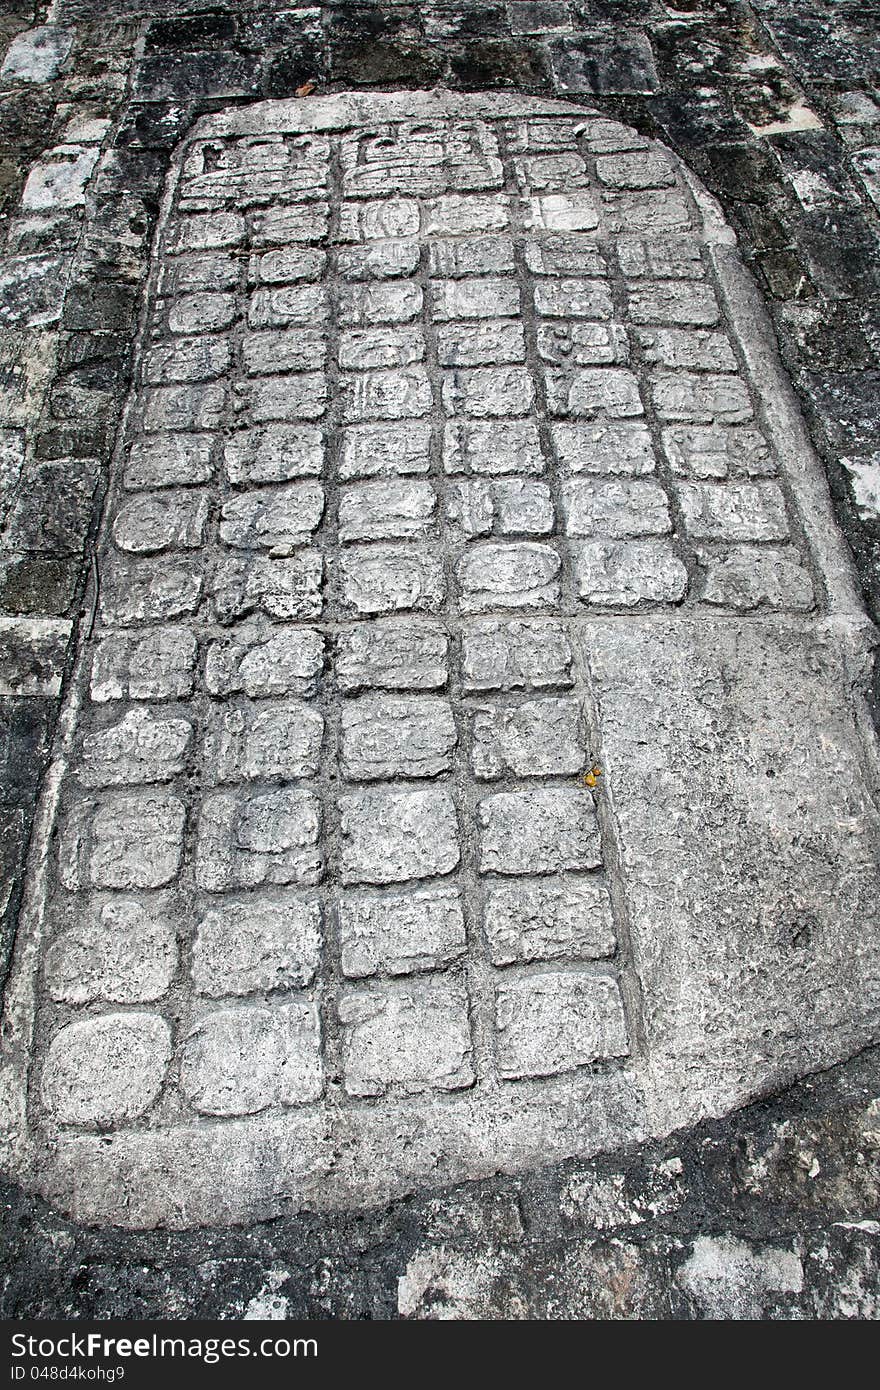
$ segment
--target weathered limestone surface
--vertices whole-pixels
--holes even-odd
[[[781,1081],[831,1062],[839,1048],[853,1052],[880,1024],[880,961],[876,952],[877,880],[876,772],[854,727],[850,692],[863,652],[833,625],[764,617],[752,620],[704,620],[597,622],[581,638],[598,693],[607,784],[617,826],[635,964],[641,982],[647,1055],[655,1077],[657,1111],[679,1122],[703,1112],[720,1113],[744,1094],[761,1092],[769,1069]]]
[[[760,307],[715,206],[669,151],[591,112],[518,98],[373,93],[230,108],[199,122],[175,157],[128,419],[100,539],[101,593],[85,638],[42,811],[27,917],[11,986],[2,1101],[4,1160],[17,1175],[77,1216],[138,1226],[247,1220],[292,1209],[376,1204],[413,1189],[590,1154],[717,1113],[871,1042],[880,1026],[876,783],[860,721],[869,627],[854,593],[813,456],[769,345]],[[38,173],[28,196],[81,196],[86,158]]]

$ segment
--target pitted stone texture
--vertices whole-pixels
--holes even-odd
[[[206,430],[217,429],[222,425],[227,402],[227,394],[224,386],[214,383],[206,385],[181,385],[158,387],[144,393],[143,426],[148,433],[164,433],[177,428],[181,429]]]
[[[179,340],[171,345],[155,347],[148,354],[145,366],[145,376],[149,383],[159,385],[176,382],[194,382],[210,380],[222,376],[230,366],[231,354],[229,344],[221,337],[196,336]]]
[[[640,330],[638,336],[646,361],[671,368],[692,369],[720,372],[736,372],[737,361],[727,335],[718,331],[665,328],[656,330]]]
[[[765,607],[771,609],[807,610],[813,607],[815,600],[814,584],[800,554],[790,546],[780,549],[766,547],[739,547],[732,550],[697,550],[697,555],[706,572],[703,596],[705,602],[741,612],[748,612]]]
[[[44,974],[51,998],[75,1005],[100,1001],[128,1004],[152,1002],[164,997],[176,972],[178,951],[175,929],[170,917],[171,901],[166,895],[145,900],[119,895],[94,896],[83,918],[60,932],[46,952]]]
[[[553,318],[606,320],[612,317],[613,307],[609,289],[606,283],[599,280],[549,279],[536,282],[534,293],[535,310],[538,315]]]
[[[245,368],[248,374],[255,376],[315,370],[323,366],[326,355],[326,337],[321,331],[297,328],[284,330],[248,333],[241,344]]]
[[[144,634],[107,636],[103,638],[95,653],[92,664],[90,690],[92,700],[100,703],[120,699],[143,700],[183,699],[192,694],[198,646],[196,636],[190,628],[178,626],[149,628]]]
[[[291,556],[222,559],[218,562],[214,578],[213,599],[218,618],[223,623],[259,611],[272,619],[305,620],[319,618],[323,608],[321,589],[323,570],[322,556],[315,550],[299,550]]]
[[[600,958],[613,955],[617,945],[609,895],[606,887],[594,878],[570,876],[500,881],[487,891],[483,925],[489,942],[492,963],[497,966],[538,960]]]
[[[462,612],[473,612],[496,608],[524,608],[551,609],[558,603],[560,594],[558,576],[561,566],[558,554],[550,546],[530,543],[504,545],[487,543],[469,548],[456,566],[461,593]]]
[[[410,323],[420,315],[423,304],[423,291],[419,286],[406,282],[374,285],[370,284],[343,287],[340,292],[340,323],[347,328],[359,328],[372,325]]]
[[[703,619],[596,623],[584,652],[603,696],[605,739],[604,771],[612,785],[630,907],[630,927],[639,975],[644,982],[647,1041],[658,1068],[658,1099],[670,1113],[695,1115],[708,1095],[719,1112],[737,1096],[771,1084],[798,1069],[814,1071],[830,1053],[865,1035],[880,1003],[880,962],[870,937],[878,915],[876,856],[880,828],[862,741],[844,693],[851,678],[849,642],[832,625],[777,617],[731,620],[714,615]]]
[[[266,549],[274,551],[307,543],[320,523],[324,507],[324,490],[316,483],[293,484],[285,489],[264,489],[254,496],[235,497],[223,505],[219,528],[220,539],[229,547],[253,550]]]
[[[670,283],[659,281],[655,282],[636,282],[631,285],[629,293],[629,307],[632,320],[635,324],[714,325],[719,319],[719,310],[716,295],[710,285],[691,281]]]
[[[164,622],[193,614],[199,605],[205,580],[194,561],[145,560],[126,563],[116,559],[103,578],[100,603],[101,614],[108,627],[119,626],[125,627],[147,622]]]
[[[688,583],[687,569],[668,542],[658,540],[588,541],[574,542],[572,549],[575,571],[580,597],[586,604],[629,608],[644,603],[677,603],[684,597]]]
[[[156,1014],[131,1012],[101,1015],[67,1025],[53,1038],[42,1072],[42,1097],[51,1115],[64,1123],[88,1126],[104,1126],[136,1118],[154,1102],[162,1085],[171,1055],[171,1035],[166,1021]]]
[[[478,710],[472,722],[472,765],[477,778],[490,779],[510,774],[524,777],[542,777],[575,773],[581,769],[585,758],[579,701],[567,698],[525,701],[517,706],[498,705]]]
[[[538,237],[527,238],[525,245],[525,259],[528,269],[536,275],[603,277],[607,275],[608,263],[595,239],[580,233],[568,234],[551,234]]]
[[[564,623],[553,619],[536,620],[524,619],[503,620],[481,619],[470,621],[464,625],[462,639],[462,677],[465,689],[470,691],[569,686],[574,682],[571,669],[572,651]]]
[[[230,482],[234,484],[275,483],[303,476],[319,475],[322,471],[324,458],[324,440],[319,427],[308,425],[269,424],[258,428],[238,431],[225,442],[223,454],[226,472]]]
[[[181,1086],[196,1110],[204,1115],[221,1116],[254,1114],[272,1105],[294,1105],[316,1100],[322,1089],[319,1019],[316,1005],[305,1000],[268,1007],[248,1006],[221,1008],[206,1013],[193,1029],[185,1043],[181,1068]]]
[[[546,374],[548,409],[553,416],[562,417],[625,419],[644,415],[644,409],[636,377],[626,369],[609,367],[589,367],[570,370],[548,368]]]
[[[766,441],[758,430],[745,426],[705,426],[699,427],[677,426],[662,430],[663,451],[675,476],[697,481],[741,477],[749,478],[765,476],[775,471]]]
[[[0,71],[0,77],[4,82],[15,81],[34,83],[48,82],[55,78],[68,56],[73,44],[75,31],[53,25],[44,25],[19,33],[10,44]]]
[[[344,794],[340,799],[342,843],[342,878],[344,883],[385,884],[449,873],[458,865],[460,857],[458,824],[453,800],[446,789],[404,790],[382,787],[371,790]]]
[[[535,387],[526,367],[482,367],[446,372],[443,386],[443,405],[447,414],[452,417],[461,415],[481,419],[488,417],[515,417],[529,414],[534,400]]]
[[[446,426],[444,437],[444,468],[450,474],[471,473],[482,475],[528,474],[541,475],[545,469],[545,461],[541,449],[536,423],[532,420],[451,423]]]
[[[415,539],[435,534],[436,493],[430,483],[401,481],[392,483],[374,482],[346,488],[341,494],[339,510],[339,535],[343,542],[358,541]]]
[[[321,286],[297,286],[275,290],[258,289],[249,298],[247,310],[247,322],[250,329],[262,329],[272,327],[293,327],[307,328],[313,324],[326,322],[328,311],[326,290]]]
[[[188,255],[184,253],[177,259],[165,262],[160,271],[158,287],[161,293],[172,295],[211,290],[225,290],[237,288],[240,277],[240,269],[236,260],[216,250],[207,250]]]
[[[731,374],[699,374],[680,372],[653,373],[651,385],[653,404],[658,417],[663,422],[680,420],[701,423],[739,424],[751,420],[753,412],[750,398],[744,380]]]
[[[526,349],[522,326],[514,321],[490,320],[476,324],[459,324],[438,330],[438,355],[441,365],[449,367],[520,363],[524,361]]]
[[[340,765],[344,776],[352,780],[381,780],[397,776],[410,778],[431,777],[451,769],[451,761],[457,738],[452,709],[447,701],[433,696],[367,695],[344,704],[342,711],[342,740]]]
[[[613,476],[639,476],[655,473],[656,463],[650,434],[642,423],[577,423],[561,422],[551,425],[551,438],[563,472],[575,474],[585,473]]]
[[[343,1063],[346,1091],[353,1096],[379,1096],[390,1087],[399,1087],[410,1093],[430,1089],[452,1091],[472,1085],[474,1078],[467,995],[462,985],[449,977],[427,977],[416,981],[354,990],[341,995],[338,1014],[343,1027]]]
[[[467,952],[465,920],[461,893],[456,887],[444,887],[416,890],[406,894],[371,895],[364,893],[348,893],[342,898],[339,909],[343,972],[348,978],[360,978],[379,973],[402,975],[445,967]]]
[[[99,150],[78,145],[60,145],[49,150],[31,167],[21,197],[21,207],[29,212],[59,211],[83,206],[86,200],[86,190],[98,160]]]
[[[513,875],[553,873],[562,870],[596,868],[602,862],[595,808],[589,790],[566,787],[515,792],[504,792],[485,798],[476,808],[480,829],[480,867],[482,871]]]
[[[429,413],[433,400],[431,384],[423,367],[415,366],[404,369],[345,374],[340,375],[339,387],[343,402],[344,420],[351,422],[372,419],[386,419],[417,418]]]
[[[441,625],[424,619],[387,619],[357,625],[338,635],[335,668],[341,690],[348,693],[370,688],[432,690],[445,685],[448,674],[448,636]]]
[[[221,697],[242,692],[250,699],[284,696],[314,696],[324,663],[324,639],[318,631],[309,628],[249,626],[242,624],[232,630],[229,636],[211,644],[208,648],[205,667],[205,683],[210,695]]]
[[[342,444],[338,475],[343,479],[425,474],[430,467],[429,452],[431,431],[429,422],[422,420],[409,420],[400,422],[354,425],[341,432]]]
[[[245,220],[240,214],[231,211],[201,214],[175,219],[166,229],[164,235],[166,253],[173,256],[241,245],[245,235]]]
[[[124,477],[126,486],[130,488],[165,487],[181,486],[208,482],[213,476],[212,456],[213,440],[211,435],[169,433],[136,441],[132,444]]]
[[[184,769],[192,738],[192,727],[188,720],[164,716],[155,719],[143,706],[128,712],[118,724],[87,736],[84,741],[79,780],[88,787],[100,787],[170,781]]]
[[[622,1057],[629,1051],[622,1001],[616,981],[612,977],[562,970],[503,980],[495,990],[500,1075],[507,1078],[548,1075],[568,1071],[603,1058]]]
[[[382,328],[352,329],[341,333],[339,348],[339,362],[341,367],[354,370],[365,371],[376,368],[404,367],[423,360],[426,353],[424,334],[420,327],[404,326],[392,332]]]
[[[326,381],[323,372],[301,372],[242,384],[236,388],[236,409],[240,411],[243,422],[257,425],[264,422],[283,421],[310,421],[320,419],[325,413],[327,404]]]
[[[433,612],[440,608],[446,595],[446,583],[441,555],[435,550],[429,550],[413,545],[382,546],[369,548],[353,547],[343,555],[340,566],[343,604],[356,615],[379,615],[411,610]]]
[[[311,984],[319,964],[322,944],[322,910],[318,899],[278,893],[270,896],[256,895],[208,908],[200,918],[193,950],[192,974],[194,987],[200,995],[212,997],[248,994]]]
[[[244,780],[281,781],[318,775],[325,720],[319,712],[303,702],[288,701],[281,704],[258,705],[255,709],[222,709],[209,716],[202,754],[207,780],[212,783],[236,782]]]
[[[563,484],[562,501],[567,533],[571,536],[589,536],[600,535],[616,538],[669,534],[672,528],[667,495],[660,485],[651,481],[605,480],[578,480]]]
[[[196,879],[200,886],[218,892],[267,884],[316,884],[322,876],[323,858],[319,842],[321,823],[321,804],[313,792],[283,789],[264,793],[255,792],[237,796],[222,794],[212,795],[205,800],[199,817],[196,858]]]
[[[712,541],[785,541],[789,533],[783,494],[775,483],[750,484],[744,483],[707,484],[682,484],[678,490],[688,532],[695,540]]]
[[[859,796],[856,686],[867,646],[807,444],[720,214],[667,150],[601,115],[513,96],[373,92],[237,106],[204,118],[175,155],[142,316],[144,335],[96,562],[53,788],[59,823],[38,845],[15,996],[0,1115],[29,1116],[26,1171],[81,1218],[139,1223],[247,1221],[296,1208],[375,1204],[406,1192],[595,1151],[741,1103],[757,1089],[861,1045],[876,1026],[875,819]],[[73,133],[35,168],[25,199],[87,208],[98,142]],[[14,488],[22,477],[23,438],[7,430],[0,465]],[[60,269],[32,256],[48,313]],[[556,4],[508,7],[518,21],[560,13]],[[753,705],[733,700],[743,681],[773,689]],[[586,58],[569,54],[565,81],[583,82]],[[711,624],[706,649],[680,635]]]
[[[549,364],[563,367],[569,364],[580,366],[593,366],[626,363],[629,359],[629,346],[625,330],[620,324],[565,322],[551,322],[538,325],[537,345],[540,358]]]
[[[598,225],[599,220],[595,197],[589,193],[555,193],[533,197],[527,200],[525,214],[525,224],[527,229],[538,232],[564,232],[594,230]]]
[[[466,537],[490,536],[493,532],[507,536],[519,534],[532,535],[545,535],[554,529],[554,509],[551,491],[546,483],[531,480],[509,479],[491,481],[480,480],[452,484],[447,491],[447,519],[461,528]]]
[[[85,887],[131,889],[156,888],[164,886],[176,878],[183,859],[183,836],[186,808],[178,797],[170,793],[145,791],[141,793],[108,795],[98,803],[78,802],[70,810],[60,848],[61,881],[72,890]]]
[[[503,273],[513,271],[515,267],[513,240],[508,236],[489,235],[485,236],[473,236],[460,240],[453,238],[438,238],[431,241],[428,247],[430,275],[438,277],[447,277],[473,275],[484,275],[490,272]]]

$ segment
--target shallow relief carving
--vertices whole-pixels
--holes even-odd
[[[851,689],[868,637],[811,458],[726,227],[669,151],[604,118],[556,103],[406,94],[269,103],[205,118],[179,153],[156,253],[138,377],[105,521],[98,619],[84,648],[31,889],[30,925],[16,979],[7,1094],[18,1169],[65,1208],[131,1224],[231,1221],[296,1206],[380,1201],[401,1191],[596,1151],[716,1112],[865,1043],[877,1024],[876,818]],[[32,1059],[27,1124],[16,1050]]]

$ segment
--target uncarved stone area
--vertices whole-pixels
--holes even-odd
[[[519,98],[402,94],[265,103],[205,117],[177,153],[157,243],[134,388],[105,515],[96,598],[46,793],[9,1011],[12,1060],[2,1090],[7,1150],[17,1174],[76,1216],[133,1225],[238,1222],[305,1206],[373,1205],[414,1189],[609,1149],[725,1110],[869,1042],[880,1020],[878,821],[860,694],[871,635],[835,534],[817,466],[771,347],[761,309],[716,206],[668,150],[593,112]]]

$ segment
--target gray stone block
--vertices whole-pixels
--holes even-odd
[[[470,691],[567,686],[572,684],[572,650],[563,622],[550,618],[536,619],[477,619],[469,621],[463,627],[462,640],[461,671],[464,688]]]
[[[208,905],[199,917],[192,955],[192,984],[199,995],[212,998],[253,994],[304,987],[312,983],[320,962],[323,941],[321,904],[317,899],[290,892],[276,892],[269,895],[252,893],[240,900],[226,900],[217,906]]]
[[[649,539],[619,541],[589,540],[572,543],[572,551],[580,598],[588,603],[596,605],[630,607],[643,603],[678,603],[684,597],[688,584],[688,571],[668,541]]]
[[[343,1029],[343,1063],[346,1092],[354,1096],[382,1096],[389,1088],[398,1087],[411,1094],[430,1089],[452,1091],[472,1085],[474,1079],[467,996],[462,985],[445,977],[429,977],[413,983],[402,983],[349,991],[340,998],[338,1010]]]
[[[446,685],[448,670],[448,636],[441,626],[424,619],[381,619],[365,624],[360,624],[340,633],[337,639],[336,677],[342,692],[349,693],[371,687],[390,689],[435,689]]]
[[[292,779],[314,777],[318,774],[324,733],[324,719],[320,712],[304,702],[288,700],[283,703],[262,703],[254,709],[221,708],[209,713],[201,756],[207,783],[212,784],[253,780],[286,782]]]
[[[267,1007],[249,1006],[219,1008],[204,1014],[186,1039],[181,1066],[181,1087],[195,1109],[201,1114],[217,1116],[256,1114],[270,1106],[300,1104],[318,1099],[323,1088],[318,1011],[314,1003],[299,1001]]]
[[[250,699],[284,696],[310,697],[315,694],[324,662],[324,638],[315,629],[238,625],[226,638],[211,644],[208,649],[205,666],[205,683],[210,695],[221,697],[242,692]]]
[[[380,787],[346,794],[340,798],[342,845],[342,878],[344,883],[385,884],[449,873],[457,866],[460,857],[456,811],[450,793],[442,788],[408,790]]]
[[[169,897],[153,895],[145,901],[132,896],[113,895],[94,895],[82,917],[59,931],[46,952],[44,975],[48,992],[53,1000],[74,1005],[97,1003],[137,1004],[157,1001],[166,994],[177,971],[178,947]]]
[[[626,1056],[629,1046],[622,1002],[615,978],[560,969],[501,982],[496,989],[499,1071],[504,1078],[551,1075],[583,1067],[599,1059]]]
[[[373,895],[364,893],[346,893],[340,901],[339,915],[343,973],[349,978],[358,979],[378,974],[403,975],[444,968],[464,955],[467,949],[465,921],[460,890],[450,886],[415,890],[402,894]]]
[[[16,35],[8,47],[0,72],[0,81],[11,82],[44,83],[56,78],[70,54],[76,31],[72,29],[53,25],[43,25],[25,31]]]
[[[508,874],[546,874],[572,869],[597,868],[601,862],[599,834],[592,798],[587,788],[559,787],[501,793],[484,798],[477,806],[477,818],[480,829],[480,847],[479,864],[481,871]]]
[[[617,944],[608,892],[601,880],[584,876],[568,876],[501,881],[487,891],[483,920],[493,966],[505,966],[518,962],[601,958],[613,955]]]
[[[371,695],[345,702],[342,709],[341,771],[349,780],[381,780],[396,777],[416,778],[433,776],[451,770],[453,752],[458,741],[451,705],[445,700],[427,695]]]
[[[481,779],[499,778],[509,774],[521,777],[543,777],[575,774],[583,767],[585,755],[580,706],[576,698],[531,700],[515,706],[497,705],[478,709],[473,717],[471,761],[475,775]]]
[[[41,1087],[43,1101],[54,1118],[64,1124],[104,1127],[137,1118],[154,1102],[162,1086],[171,1055],[171,1032],[163,1018],[149,1013],[132,1012],[100,1015],[68,1024],[53,1039],[43,1067]]]

